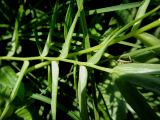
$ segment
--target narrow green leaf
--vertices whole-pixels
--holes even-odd
[[[70,46],[71,41],[75,26],[76,26],[76,23],[78,19],[80,12],[80,10],[78,10],[73,21],[68,33],[66,39],[65,38],[65,43],[63,45],[62,50],[60,56],[62,58],[66,58],[68,54]]]
[[[36,24],[34,27],[34,29],[35,39],[36,43],[39,53],[40,56],[42,53],[42,48],[41,48],[38,34],[37,30],[37,26]],[[36,9],[33,9],[33,13],[36,20],[36,23],[34,23],[37,24],[38,21],[37,18],[37,14],[35,10]]]
[[[50,92],[52,89],[52,82],[51,69],[50,65],[48,65],[48,88]]]
[[[102,13],[114,11],[120,10],[129,9],[133,8],[138,7],[143,3],[141,2],[134,2],[132,3],[122,4],[109,7],[92,10],[89,10],[89,12],[85,14],[90,15]]]
[[[0,28],[9,28],[9,25],[7,24],[0,24]]]
[[[86,20],[84,10],[83,4],[83,0],[75,0],[77,1],[78,9],[82,10],[81,11],[80,16],[81,27],[83,32],[83,37],[85,49],[90,48],[90,43],[88,31]],[[87,54],[87,59],[88,59],[92,56],[90,54]]]
[[[79,75],[78,90],[78,96],[79,102],[80,116],[81,120],[88,120],[89,119],[88,114],[87,105],[86,92],[86,88],[87,84],[88,74],[87,70],[85,66],[80,66]]]
[[[142,4],[139,8],[136,16],[135,19],[137,19],[144,15],[145,15],[146,10],[150,2],[150,0],[144,0]],[[140,21],[136,22],[133,26],[131,31],[133,31],[139,28],[140,25],[142,21],[141,19]]]
[[[150,47],[145,48],[136,50],[134,51],[132,51],[128,53],[124,54],[121,55],[120,58],[126,58],[127,59],[129,57],[134,58],[132,59],[140,57],[148,53],[152,53],[150,52],[154,53],[152,52],[156,49],[160,49],[160,45],[158,43],[157,45]],[[152,50],[153,50],[153,51],[152,51]]]
[[[136,48],[141,48],[141,46],[134,43],[132,43],[124,41],[120,41],[119,44],[120,44],[133,47]]]
[[[73,13],[73,2],[71,1],[67,10],[67,12],[65,17],[64,30],[64,38],[66,39],[69,29],[72,23]]]
[[[24,120],[32,120],[33,119],[31,114],[29,110],[28,110],[26,106],[24,106],[20,108],[15,111],[15,115],[16,114],[18,118],[22,118]]]
[[[59,2],[58,1],[60,0],[56,0],[55,6],[54,6],[53,10],[52,19],[50,25],[50,29],[48,35],[47,40],[45,44],[44,48],[41,55],[42,56],[44,57],[45,55],[46,57],[49,51],[50,46],[51,44],[52,34],[54,30],[56,22],[56,19],[58,14]]]
[[[20,5],[20,7],[18,11],[18,16],[15,21],[14,31],[13,34],[11,44],[11,49],[8,53],[7,56],[13,56],[15,53],[18,47],[19,32],[19,24],[24,10],[23,7],[23,5]]]
[[[74,86],[75,91],[76,93],[76,97],[78,101],[78,79],[77,81],[78,75],[77,76],[78,72],[77,74],[78,66],[76,65],[74,65],[73,72]]]
[[[160,64],[152,64],[138,63],[131,63],[129,64],[122,64],[115,67],[112,72],[115,73],[120,74],[118,75],[123,74],[137,74],[135,73],[139,74],[143,74],[141,73],[146,74],[158,74],[160,71]]]
[[[11,102],[16,96],[21,83],[23,78],[26,73],[27,69],[29,65],[29,61],[24,61],[23,65],[21,69],[20,76],[19,74],[18,79],[11,94],[10,98]]]
[[[51,102],[51,106],[52,120],[56,120],[56,113],[57,109],[56,111],[57,107],[57,98],[58,88],[58,84],[59,70],[59,66],[57,61],[53,61],[51,62],[52,74],[52,93],[51,97],[52,95]]]
[[[156,46],[160,44],[160,40],[154,36],[148,33],[143,33],[139,34],[135,35],[137,36],[134,36],[147,46]],[[154,49],[154,51],[159,52],[160,52],[160,48],[156,48],[158,49]]]

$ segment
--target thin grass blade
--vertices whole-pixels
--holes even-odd
[[[80,16],[81,27],[83,32],[83,38],[85,49],[90,48],[90,42],[89,38],[88,29],[86,21],[84,9],[83,4],[83,0],[75,0],[77,1],[78,9],[82,10],[81,11]],[[87,59],[88,59],[92,56],[90,54],[87,54]]]
[[[18,47],[19,32],[19,26],[20,22],[19,24],[20,21],[24,10],[23,5],[20,5],[20,7],[18,11],[18,16],[15,21],[15,25],[13,34],[11,44],[11,49],[8,53],[7,56],[13,56],[15,53]]]
[[[37,27],[37,22],[38,22],[37,18],[37,14],[35,10],[33,8],[33,13],[36,20],[35,24],[36,24],[34,27],[34,31],[36,44],[39,52],[39,55],[43,54],[42,53],[42,48],[41,48],[38,34]]]
[[[135,18],[136,19],[140,18],[141,16],[145,15],[146,10],[149,5],[150,1],[151,0],[144,0],[142,4],[139,8],[137,12],[137,14]],[[137,30],[139,27],[142,21],[141,19],[140,21],[136,22],[133,26],[131,31]]]
[[[80,116],[81,120],[88,120],[89,119],[88,114],[87,106],[86,91],[88,73],[86,67],[84,66],[80,66],[79,75],[78,90],[78,96],[79,102]]]
[[[159,74],[160,72],[160,64],[153,64],[139,63],[132,63],[128,64],[121,64],[117,66],[114,68],[113,69],[112,73],[116,73],[120,75],[121,74]]]
[[[115,11],[120,10],[130,9],[133,8],[138,7],[143,3],[141,2],[134,2],[132,3],[122,4],[109,7],[92,10],[89,10],[89,12],[85,14],[88,15],[98,14],[102,13]]]
[[[66,40],[65,38],[65,43],[63,45],[60,56],[62,58],[66,58],[68,54],[70,46],[71,41],[75,26],[76,26],[76,23],[78,19],[80,12],[80,10],[78,10],[76,14],[72,24],[67,35]]]
[[[56,0],[56,1],[53,11],[52,18],[50,26],[50,29],[48,34],[47,41],[46,42],[43,50],[41,56],[43,56],[43,57],[47,55],[49,51],[49,49],[51,45],[52,34],[54,30],[56,22],[56,20],[58,13],[59,4],[59,0]]]
[[[52,93],[51,97],[52,95],[51,102],[51,106],[52,120],[56,120],[56,113],[57,109],[56,111],[57,107],[57,98],[58,88],[58,84],[59,70],[59,66],[57,61],[53,61],[51,62],[52,74]]]
[[[138,35],[134,36],[147,46],[156,46],[160,44],[160,40],[156,37],[148,33],[143,33],[139,34],[136,34]],[[155,49],[153,50],[159,53],[160,52],[160,48],[156,48],[158,49]]]
[[[134,51],[128,52],[130,53],[123,54],[119,57],[122,58],[128,59],[127,58],[129,57],[134,58],[132,59],[137,58],[143,56],[144,54],[151,53],[152,51],[152,54],[154,50],[159,49],[160,49],[160,45],[158,43],[157,45],[150,47],[145,48],[136,50]]]
[[[52,89],[52,82],[51,69],[50,65],[48,65],[48,88],[50,92]]]
[[[65,39],[66,39],[69,29],[72,23],[72,20],[73,16],[72,18],[73,14],[73,2],[71,1],[67,10],[66,16],[65,17],[64,30],[64,35]]]

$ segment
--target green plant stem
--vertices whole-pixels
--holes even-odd
[[[6,56],[2,56],[1,55],[0,60],[12,60],[21,61],[25,61],[29,60],[27,61],[37,60],[41,60],[56,61],[61,61],[74,64],[85,66],[89,67],[102,71],[110,73],[112,72],[112,69],[110,68],[103,67],[96,65],[90,64],[86,62],[82,62],[68,59],[64,59],[59,57],[40,57],[42,56],[34,57],[12,57]],[[43,65],[42,66],[43,68]]]

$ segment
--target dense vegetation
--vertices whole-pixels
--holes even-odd
[[[105,0],[38,0],[1,0],[0,3],[0,92],[0,119],[13,120],[43,120],[57,120],[80,120],[86,120],[88,119],[95,120],[158,120],[160,116],[160,38],[160,0],[118,0],[109,1]]]

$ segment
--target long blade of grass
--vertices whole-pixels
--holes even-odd
[[[85,49],[90,48],[90,43],[88,31],[86,20],[84,10],[83,4],[83,0],[75,0],[77,1],[78,9],[81,9],[80,18],[81,26],[83,33],[83,37],[84,41]],[[88,59],[92,56],[90,54],[87,54],[87,59]]]
[[[74,87],[76,94],[77,102],[78,104],[78,74],[77,76],[78,72],[77,74],[78,66],[76,65],[74,65],[73,70],[73,75],[74,83]],[[76,59],[77,59],[77,58],[76,57]]]
[[[48,65],[48,88],[50,92],[52,89],[52,82],[51,69],[50,65]]]
[[[69,29],[72,23],[73,11],[73,2],[71,1],[67,10],[66,16],[65,17],[64,30],[64,38],[66,39]]]
[[[37,25],[36,26],[35,24],[34,28],[35,39],[36,43],[39,53],[40,56],[42,53],[42,48],[41,48],[39,39],[37,29]],[[36,20],[36,23],[34,23],[37,24],[37,21],[38,22],[36,13],[35,9],[33,9],[33,13]]]
[[[14,87],[10,96],[10,100],[8,101],[7,102],[3,111],[0,117],[1,120],[4,118],[10,107],[10,103],[14,100],[17,95],[18,91],[20,87],[20,85],[24,76],[26,73],[27,69],[29,65],[29,61],[24,61],[23,66],[22,66],[20,74],[18,78]]]
[[[147,46],[156,46],[160,44],[160,40],[154,36],[148,33],[140,33],[142,34],[138,34],[134,36]],[[158,49],[155,49],[153,50],[159,53],[160,52],[160,48],[156,48]]]
[[[109,7],[92,10],[89,10],[88,14],[87,12],[86,15],[90,15],[102,13],[114,11],[120,10],[129,9],[137,7],[138,7],[144,2],[134,2],[132,3],[122,4]]]
[[[82,27],[83,35],[84,47],[85,49],[90,48],[90,41],[89,36],[88,29],[86,21],[84,9],[83,4],[83,0],[75,0],[77,1],[78,9],[81,9],[82,6],[82,9],[80,15],[81,29]],[[96,102],[97,101],[95,96],[94,98],[93,96],[93,107],[94,111],[95,119],[98,120],[99,118],[98,110],[95,108],[98,108]],[[94,96],[95,92],[93,89],[95,89],[94,86],[95,88],[94,83],[95,85],[94,81],[92,81],[93,87],[92,85],[92,90],[93,92],[92,93],[94,97],[95,95]],[[89,54],[91,53],[87,54],[87,61],[91,56],[91,54]],[[87,70],[85,67],[86,71],[87,73]],[[87,101],[86,102],[87,104]]]
[[[139,7],[137,14],[135,18],[136,19],[140,18],[141,16],[145,15],[146,10],[150,2],[150,0],[144,0],[143,4]],[[140,21],[136,22],[133,26],[131,31],[133,31],[139,28],[140,25],[142,21],[141,19]]]
[[[59,4],[59,0],[56,0],[55,7],[54,5],[53,11],[51,23],[50,25],[50,29],[48,34],[47,41],[46,42],[43,50],[41,56],[43,56],[43,57],[47,55],[49,51],[49,49],[51,45],[52,34],[54,30],[55,26],[58,13]]]
[[[27,71],[29,65],[29,61],[24,61],[23,65],[21,69],[20,74],[17,81],[11,94],[10,98],[11,102],[16,96],[21,83],[23,78]]]
[[[18,46],[19,32],[19,24],[21,23],[19,23],[21,19],[24,9],[23,10],[23,5],[20,5],[20,7],[18,11],[18,15],[15,21],[15,25],[13,34],[11,42],[11,49],[8,53],[7,56],[13,56],[15,53]]]
[[[51,97],[52,95],[51,102],[51,106],[52,120],[56,120],[56,115],[57,103],[57,99],[58,85],[59,70],[59,66],[57,61],[53,61],[51,62],[52,72],[52,93]]]
[[[141,48],[141,46],[134,43],[132,43],[124,41],[120,41],[119,44],[120,44],[133,47],[134,48]]]
[[[127,59],[129,56],[134,59],[134,58],[141,57],[143,55],[150,52],[153,52],[155,49],[160,49],[160,45],[158,44],[154,46],[151,47],[147,47],[148,48],[138,49],[139,50],[131,51],[132,52],[126,53],[126,54],[122,54],[120,57],[120,58],[124,58]],[[152,50],[153,50],[153,51]]]
[[[62,58],[66,58],[68,54],[70,46],[71,41],[75,26],[76,26],[76,23],[78,19],[80,13],[80,9],[78,9],[78,10],[73,21],[68,33],[66,39],[65,38],[65,43],[63,45],[60,56]]]
[[[139,63],[131,63],[129,64],[121,64],[115,67],[112,72],[115,73],[120,74],[118,75],[123,74],[156,74],[160,72],[160,64],[153,64]]]
[[[80,66],[79,75],[78,90],[78,96],[79,102],[80,116],[81,120],[88,120],[89,119],[88,114],[87,106],[86,91],[88,73],[86,67],[84,66]]]

